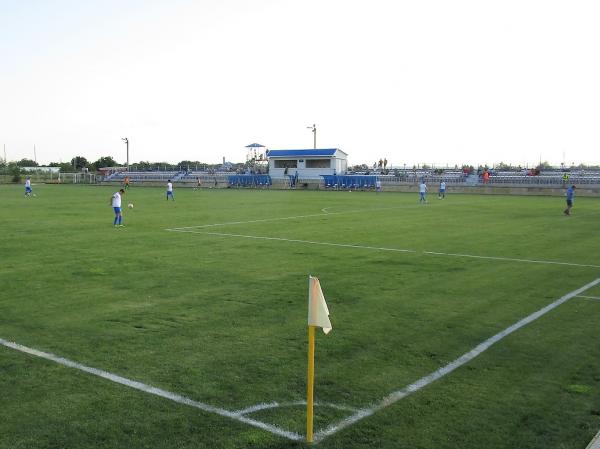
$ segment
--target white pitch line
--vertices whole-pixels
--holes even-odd
[[[361,245],[343,244],[327,242],[321,242],[296,239],[288,239],[275,237],[257,236],[239,234],[208,232],[185,231],[183,230],[170,229],[170,231],[177,232],[183,232],[199,234],[220,236],[233,237],[256,239],[280,241],[318,245],[355,248],[360,249],[365,249],[387,251],[402,252],[415,253],[416,251],[408,249],[403,249],[379,247],[374,247]]]
[[[241,234],[210,232],[189,230],[181,228],[165,229],[174,232],[181,232],[239,238],[257,239],[319,245],[384,251],[411,253],[420,253],[416,250],[398,248],[380,247],[362,245],[312,241],[307,240],[260,236]],[[501,261],[525,263],[555,265],[591,268],[600,268],[600,265],[571,263],[573,262],[550,261],[529,259],[489,256],[473,255],[467,254],[426,251],[419,252],[424,255],[454,257],[470,258]]]
[[[363,209],[335,212],[329,212],[326,210],[332,208],[330,207],[321,209],[323,213],[322,213],[284,217],[280,217],[231,222],[217,223],[184,227],[169,228],[164,230],[171,231],[181,231],[189,229],[201,229],[211,227],[246,224],[265,222],[287,220],[298,219],[303,218],[322,217],[330,215],[338,215],[358,213],[367,213],[375,211],[398,209],[404,209],[407,207],[414,207],[414,205],[402,205],[404,206],[385,207],[379,208]]]
[[[559,299],[524,318],[488,339],[450,363],[398,391],[393,392],[371,407],[358,410],[356,413],[346,418],[322,431],[317,432],[314,436],[315,442],[318,442],[342,429],[391,405],[403,398],[421,389],[467,363],[485,351],[494,344],[514,332],[539,318],[572,298],[577,296],[592,287],[600,283],[600,277],[578,289],[568,293]]]
[[[263,222],[286,220],[324,216],[336,214],[350,213],[359,211],[354,211],[350,212],[338,212],[324,213],[305,215],[294,216],[252,220],[244,221],[229,222],[208,224],[202,225],[183,227],[171,228],[165,230],[172,231],[180,231],[190,229],[201,229],[210,227],[214,227],[232,225],[247,224]]]
[[[551,261],[528,259],[515,258],[492,256],[485,256],[465,254],[455,253],[434,252],[430,251],[423,251],[423,254],[430,255],[434,255],[456,257],[474,258],[481,259],[497,260],[504,261],[510,261],[528,263],[546,264],[561,265],[583,267],[596,268],[600,268],[600,265],[586,264],[573,263],[569,262]]]
[[[241,416],[254,413],[258,411],[270,409],[275,408],[282,406],[282,405],[275,401],[270,403],[262,403],[239,410],[232,412],[237,416]]]
[[[592,296],[590,296],[578,295],[578,298],[581,298],[593,300],[600,300],[600,297]]]
[[[600,430],[596,435],[590,442],[586,449],[600,449]]]
[[[257,404],[234,412],[237,415],[243,415],[255,413],[255,412],[268,409],[288,407],[305,406],[307,404],[305,400],[300,401],[280,403],[275,401],[274,402]],[[314,405],[316,407],[324,407],[331,408],[339,410],[346,411],[356,412],[358,408],[353,407],[329,403],[325,403],[315,402]]]
[[[171,400],[175,402],[197,408],[203,411],[226,417],[295,441],[303,440],[304,437],[294,432],[287,431],[276,426],[252,419],[231,411],[195,401],[186,397],[139,382],[132,380],[98,369],[86,366],[68,359],[34,349],[12,342],[0,338],[0,344],[6,347],[41,358],[52,361],[61,365],[79,370],[131,388]]]

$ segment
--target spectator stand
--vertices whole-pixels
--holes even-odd
[[[116,181],[123,182],[126,176],[130,178],[130,182],[159,181],[165,182],[169,179],[173,180],[181,174],[181,172],[175,171],[145,171],[141,172],[122,172],[114,174],[109,179],[105,179],[105,181]]]

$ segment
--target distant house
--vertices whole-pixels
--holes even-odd
[[[322,175],[342,174],[346,172],[347,168],[347,154],[339,149],[334,148],[332,149],[289,149],[269,150],[267,156],[269,167],[269,173],[272,178],[283,178],[287,175],[294,175],[298,172],[298,177],[303,178],[318,178]]]

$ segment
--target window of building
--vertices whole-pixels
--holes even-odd
[[[274,167],[277,168],[297,168],[297,160],[282,160],[276,159],[274,162]]]
[[[306,168],[330,168],[331,164],[331,160],[329,159],[307,159],[306,162]]]

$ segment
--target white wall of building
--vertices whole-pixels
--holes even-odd
[[[298,172],[298,178],[318,178],[322,175],[344,174],[347,170],[347,155],[338,150],[334,156],[327,157],[323,156],[297,157],[293,156],[281,157],[269,157],[269,175],[273,178],[283,178],[287,175],[293,175]],[[325,168],[323,161],[327,159],[327,165]],[[281,165],[288,165],[286,174],[286,168]],[[316,169],[313,165],[319,165]]]

